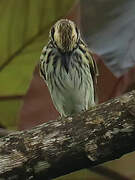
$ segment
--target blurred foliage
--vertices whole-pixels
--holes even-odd
[[[109,180],[110,179],[101,176],[90,171],[86,169],[82,169],[84,170],[77,171],[73,173],[63,176],[60,177],[53,180],[101,180],[101,179],[105,180]]]
[[[15,129],[15,125],[17,125],[18,107],[19,108],[21,104],[21,101],[20,100],[16,100],[10,101],[12,100],[8,100],[6,101],[0,101],[0,123],[2,123],[2,125],[6,127],[10,127],[10,129]]]
[[[33,71],[35,66],[39,60],[40,54],[43,47],[46,43],[48,38],[48,32],[50,28],[55,21],[65,16],[69,10],[72,6],[75,0],[59,0],[59,2],[55,0],[37,0],[39,1],[33,0],[0,0],[0,22],[1,26],[0,31],[1,38],[0,49],[0,123],[12,128],[16,123],[16,113],[17,113],[21,103],[21,100],[12,100],[8,101],[4,100],[1,101],[1,97],[6,96],[21,95],[25,94],[29,86]]]

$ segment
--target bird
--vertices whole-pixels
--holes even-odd
[[[93,53],[82,39],[79,28],[77,26],[74,22],[68,19],[59,19],[51,28],[49,34],[49,39],[47,45],[43,49],[40,58],[39,68],[41,77],[42,77],[47,85],[54,105],[57,110],[60,114],[60,115],[65,117],[69,116],[73,116],[73,115],[89,109],[90,108],[96,105],[97,93],[96,94],[97,77],[99,74],[97,65],[95,59],[94,61]]]

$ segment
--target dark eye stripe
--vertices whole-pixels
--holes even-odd
[[[79,33],[77,26],[75,27],[77,35],[77,39],[78,39]]]
[[[51,32],[51,36],[54,41],[54,31],[55,33],[54,27],[52,27]]]

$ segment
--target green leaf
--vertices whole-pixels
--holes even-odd
[[[49,0],[43,1],[45,0],[10,0],[4,1],[4,0],[0,2],[0,9],[2,12],[0,18],[0,22],[1,26],[0,31],[1,38],[0,49],[0,80],[1,84],[0,91],[0,96],[5,95],[20,94],[24,94],[28,87],[32,74],[33,70],[39,59],[42,48],[46,43],[48,38],[48,32],[50,28],[54,22],[65,15],[71,6],[74,0],[64,0],[66,1],[61,0],[57,1]]]
[[[40,54],[43,47],[47,42],[48,38],[48,33],[51,26],[59,19],[66,16],[67,13],[72,6],[75,0],[45,0],[47,1],[41,0],[5,0],[0,0],[0,22],[1,26],[0,31],[1,40],[0,47],[0,97],[6,96],[21,95],[25,94],[29,86],[30,81],[32,77],[33,69],[34,71],[35,66],[39,61]],[[14,123],[16,121],[13,118],[17,112],[20,106],[20,103],[11,102],[7,101],[6,104],[7,108],[5,112],[5,102],[1,100],[0,105],[2,115],[0,119],[12,119]],[[12,108],[9,110],[10,106],[14,106],[14,111]],[[6,113],[9,114],[8,118]]]
[[[0,101],[0,124],[6,127],[11,127],[9,128],[14,130],[16,126],[18,123],[18,110],[19,108],[22,103],[22,101],[18,100],[10,100],[6,101]]]

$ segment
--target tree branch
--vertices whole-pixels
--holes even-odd
[[[83,168],[89,168],[107,161],[113,160],[120,157],[124,154],[131,152],[135,150],[135,90],[118,98],[113,99],[105,103],[99,105],[89,110],[78,115],[77,116],[59,119],[47,122],[30,130],[13,133],[1,139],[0,144],[0,177],[7,180],[10,178],[14,180],[19,179],[44,179],[57,177]]]

